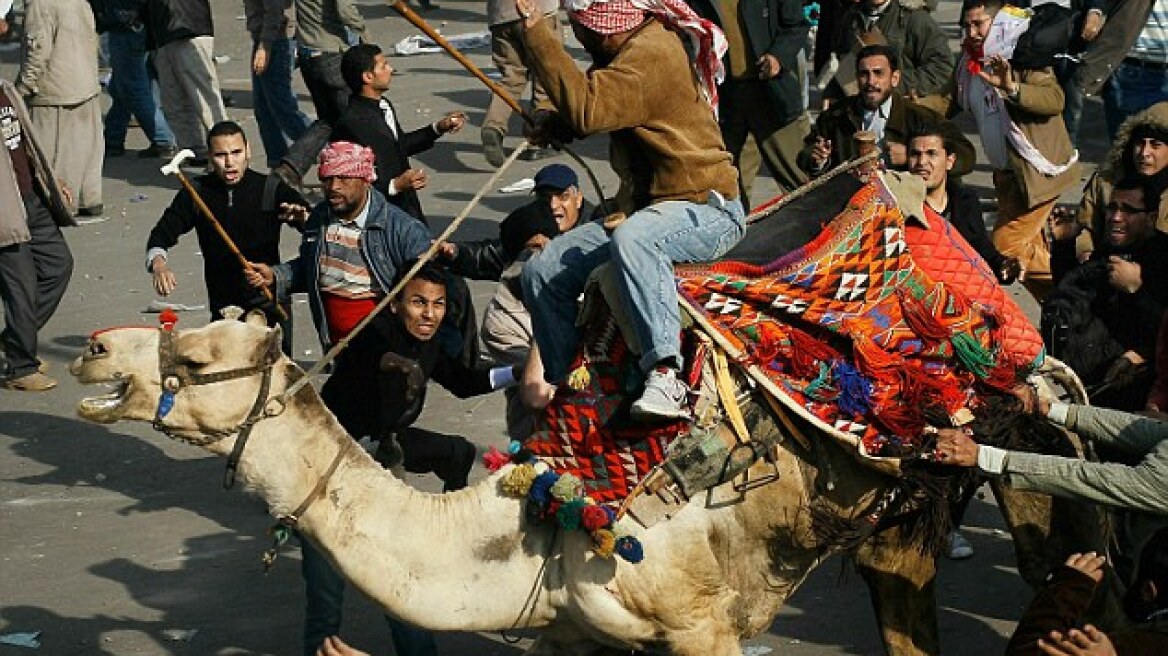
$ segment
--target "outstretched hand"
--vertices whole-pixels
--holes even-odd
[[[1046,639],[1038,639],[1039,650],[1044,654],[1052,656],[1117,656],[1115,649],[1107,635],[1092,625],[1088,624],[1082,630],[1072,629],[1065,634],[1053,630]]]
[[[1066,566],[1076,570],[1088,576],[1098,584],[1103,578],[1104,574],[1104,566],[1106,562],[1106,557],[1098,554],[1094,551],[1085,553],[1075,553],[1070,555],[1065,562]]]
[[[369,654],[348,645],[336,636],[331,636],[326,638],[324,642],[318,650],[316,656],[370,656]]]

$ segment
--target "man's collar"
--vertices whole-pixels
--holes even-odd
[[[861,106],[862,112],[866,115],[871,112],[876,112],[881,117],[887,119],[891,112],[892,102],[894,94],[890,94],[886,100],[874,110],[869,110]]]

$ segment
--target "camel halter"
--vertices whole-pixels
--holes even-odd
[[[275,331],[271,332],[265,342],[264,353],[260,362],[255,365],[206,374],[191,371],[189,366],[178,362],[177,355],[177,341],[172,322],[164,322],[159,329],[159,368],[162,391],[152,424],[155,429],[171,437],[202,447],[218,442],[232,435],[239,434],[227,463],[224,481],[224,487],[229,489],[233,486],[238,465],[254,424],[279,412],[265,412],[271,386],[272,371],[281,354]],[[201,436],[193,436],[165,423],[165,418],[173,408],[177,393],[184,387],[206,385],[248,377],[262,374],[260,389],[252,406],[245,418],[231,428],[203,432]]]

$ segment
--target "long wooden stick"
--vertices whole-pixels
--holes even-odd
[[[390,6],[449,54],[469,72],[489,88],[495,95],[501,99],[529,125],[534,126],[534,119],[507,90],[491,79],[478,67],[448,41],[424,19],[411,9],[404,0],[398,0]],[[580,155],[566,145],[558,143],[557,148],[561,149],[573,159],[586,173],[596,192],[600,208],[606,216],[610,214],[607,201],[597,177]]]
[[[429,38],[445,50],[469,72],[477,78],[506,103],[530,125],[533,118],[526,112],[515,98],[499,84],[492,80],[488,76],[447,40],[424,19],[409,7],[404,0],[398,0],[390,6],[404,18],[420,30]]]
[[[213,214],[184,173],[176,167],[173,173],[190,195],[198,208],[237,259],[244,270],[251,270],[251,264],[243,254]],[[262,291],[267,300],[271,301],[277,315],[281,321],[287,320],[287,314],[276,300],[270,288],[264,287]]]

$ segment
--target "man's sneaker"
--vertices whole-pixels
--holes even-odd
[[[662,421],[691,418],[686,404],[688,389],[678,378],[676,371],[670,368],[658,368],[651,371],[646,380],[643,395],[631,406],[630,413],[633,419],[644,421]]]
[[[40,372],[34,372],[18,377],[8,379],[3,382],[3,386],[8,389],[20,391],[45,391],[54,388],[58,384],[56,380]]]
[[[946,540],[945,551],[946,557],[952,560],[960,560],[970,558],[975,554],[972,546],[966,538],[958,531],[954,530],[948,536]]]
[[[491,166],[497,168],[507,160],[503,147],[504,132],[494,127],[484,127],[481,131],[481,137],[483,149],[483,153],[486,159]]]

